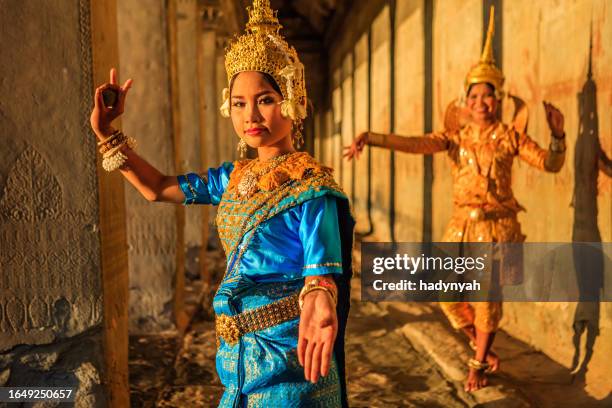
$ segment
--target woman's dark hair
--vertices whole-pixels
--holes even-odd
[[[279,86],[271,75],[267,73],[259,72],[264,78],[269,85],[280,95],[283,96],[282,92]],[[238,74],[231,79],[229,88],[230,90],[230,95],[233,88],[234,81]]]

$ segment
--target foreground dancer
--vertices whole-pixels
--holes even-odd
[[[306,92],[303,67],[294,48],[289,46],[279,34],[280,26],[267,0],[254,0],[245,33],[229,45],[225,62],[229,87],[223,91],[222,114],[230,118],[240,139],[239,149],[244,151],[248,145],[257,149],[258,159],[226,163],[203,174],[190,173],[176,177],[162,174],[134,152],[132,143],[124,134],[111,128],[111,122],[123,112],[126,94],[132,83],[130,79],[120,88],[113,69],[110,83],[97,88],[91,124],[100,141],[106,170],[118,169],[148,200],[177,203],[218,205],[216,223],[227,258],[227,269],[213,301],[216,318],[217,344],[217,371],[225,388],[220,407],[312,406],[329,407],[347,406],[344,364],[344,332],[349,308],[353,219],[350,215],[347,198],[334,181],[330,169],[322,166],[306,153],[296,152],[294,145],[301,143],[301,124],[306,115]],[[109,88],[119,95],[115,107],[104,106],[104,94]]]
[[[454,213],[441,241],[448,242],[523,242],[525,237],[517,220],[517,212],[524,210],[514,197],[511,186],[511,171],[514,158],[518,157],[536,168],[550,172],[558,172],[564,163],[565,149],[564,118],[560,111],[544,101],[547,120],[552,136],[548,151],[543,149],[525,133],[526,118],[523,111],[510,126],[497,120],[498,103],[502,97],[503,74],[494,64],[492,53],[493,13],[492,7],[487,37],[480,61],[469,72],[464,82],[466,123],[459,124],[462,119],[461,109],[455,109],[454,120],[447,120],[447,131],[416,137],[408,137],[391,134],[387,135],[366,132],[357,136],[351,146],[346,147],[345,157],[350,159],[358,157],[366,144],[410,153],[431,154],[447,150],[452,166]],[[501,302],[445,302],[439,304],[455,329],[461,329],[468,337],[476,355],[468,362],[469,372],[465,387],[467,391],[474,391],[487,385],[485,371],[496,371],[499,366],[499,359],[490,349],[503,312]],[[504,267],[503,262],[500,268],[500,281],[507,284],[520,281],[520,267]]]

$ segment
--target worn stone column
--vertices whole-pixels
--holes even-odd
[[[372,131],[387,134],[390,130],[389,110],[390,104],[390,47],[389,7],[385,6],[372,23],[371,32],[371,55],[372,61],[370,82],[371,92],[370,126]],[[372,174],[371,195],[372,208],[371,213],[375,237],[383,242],[391,239],[391,235],[389,219],[391,206],[389,192],[391,175],[389,166],[391,155],[389,150],[371,146],[371,170]]]
[[[171,118],[175,173],[184,174],[182,155],[184,150],[182,145],[181,108],[180,98],[179,59],[180,59],[178,39],[178,0],[168,0],[167,5],[167,31],[170,81],[171,107]],[[176,247],[175,256],[176,261],[175,270],[174,316],[177,327],[183,333],[189,322],[189,317],[185,309],[185,210],[185,206],[177,205],[175,209],[177,238],[175,243]]]
[[[11,97],[0,99],[0,128],[3,144],[0,154],[0,320],[0,386],[20,386],[47,385],[76,387],[76,407],[130,406],[127,376],[127,259],[122,175],[105,173],[96,163],[96,141],[89,125],[94,85],[108,75],[108,67],[118,65],[115,1],[95,2],[81,0],[77,2],[31,3],[5,1],[0,12],[0,36],[3,40],[0,92]]]
[[[342,106],[343,102],[342,97],[341,72],[341,67],[332,71],[332,80],[331,84],[332,88],[331,94],[332,100],[331,112],[333,121],[332,124],[332,131],[330,134],[330,152],[329,150],[331,166],[334,170],[335,179],[340,183],[341,183],[343,176],[343,170],[340,151],[341,153],[342,136],[341,132],[342,128]]]
[[[368,34],[367,32],[362,35],[354,46],[354,93],[355,135],[361,132],[367,131],[369,126],[368,110],[369,100],[369,94],[368,90],[369,84],[368,45]],[[368,184],[371,179],[371,175],[368,164],[369,158],[368,159],[370,149],[366,147],[355,164],[355,186],[353,206],[356,219],[356,230],[361,233],[369,232],[371,228],[368,207],[369,197],[368,198],[369,189]]]
[[[444,114],[448,104],[460,96],[461,87],[470,67],[478,61],[482,48],[482,0],[456,0],[440,1],[434,1],[433,32],[433,130],[444,130]],[[449,221],[453,210],[452,195],[452,177],[448,157],[444,152],[433,155],[432,216],[433,220],[432,231],[432,241],[440,240]]]
[[[206,170],[202,165],[200,154],[200,120],[198,82],[198,66],[197,61],[198,49],[199,17],[197,0],[182,0],[177,2],[177,39],[179,84],[180,112],[182,167],[185,172],[193,172],[200,173]],[[200,276],[201,263],[200,254],[202,243],[202,209],[198,206],[185,206],[185,231],[184,236],[186,257],[185,262],[185,273],[193,279]]]
[[[200,152],[201,168],[204,170],[210,167],[219,165],[214,160],[214,147],[217,130],[216,124],[218,112],[217,105],[216,74],[216,56],[217,52],[216,35],[217,26],[220,16],[220,10],[216,1],[212,0],[200,0],[198,3],[200,16],[199,21],[197,53],[197,65],[199,100],[199,110]],[[202,244],[200,254],[200,259],[205,259],[207,246],[211,235],[210,229],[214,219],[210,206],[201,206],[202,216]],[[201,262],[200,271],[205,287],[211,284],[210,274],[205,262]]]
[[[396,12],[395,33],[395,132],[402,135],[423,135],[424,87],[424,73],[423,66],[424,62],[423,15],[423,0],[397,1]],[[396,152],[396,184],[395,207],[396,216],[395,229],[395,236],[398,241],[409,241],[413,242],[422,240],[423,194],[423,155],[408,154]]]
[[[124,131],[140,141],[138,153],[164,174],[175,174],[171,116],[172,110],[170,89],[166,2],[149,2],[145,8],[139,0],[118,1],[118,25],[120,58],[122,66],[120,81],[133,77],[134,85],[127,97],[124,118]],[[165,330],[174,328],[174,302],[175,290],[177,225],[175,208],[171,205],[147,202],[133,187],[127,186],[126,205],[127,209],[130,275],[130,330],[135,333]]]
[[[228,35],[217,35],[217,42],[216,69],[217,92],[215,99],[216,105],[212,108],[216,108],[217,120],[217,129],[216,138],[219,149],[216,163],[229,162],[236,160],[239,156],[236,150],[239,139],[234,131],[231,120],[220,115],[219,108],[222,103],[222,90],[228,86],[227,80],[227,76],[224,63],[225,59],[224,56],[228,41]]]
[[[341,106],[342,110],[341,129],[341,142],[340,151],[337,153],[342,161],[342,178],[340,181],[342,187],[349,198],[353,196],[354,164],[346,161],[343,157],[343,147],[351,144],[354,137],[353,104],[353,68],[352,64],[353,60],[353,54],[347,54],[342,63],[342,78],[341,87],[342,101]]]

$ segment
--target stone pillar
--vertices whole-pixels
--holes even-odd
[[[179,117],[181,132],[182,167],[184,172],[194,172],[199,173],[207,170],[202,165],[200,154],[200,120],[198,82],[198,66],[197,62],[198,50],[199,17],[197,0],[177,1],[177,38],[179,90],[180,104],[181,108]],[[200,206],[191,205],[185,207],[185,229],[184,236],[186,257],[185,262],[185,273],[192,279],[199,278],[201,267],[200,253],[202,246],[202,220],[203,212]]]
[[[390,107],[390,43],[389,6],[385,7],[374,20],[371,27],[371,59],[372,63],[370,83],[371,91],[370,112],[371,128],[372,132],[388,133],[390,129],[389,111]],[[389,218],[391,205],[389,192],[391,176],[390,165],[391,152],[387,149],[371,147],[371,172],[372,180],[371,199],[373,204],[371,214],[374,227],[374,238],[383,241],[389,241],[391,237]]]
[[[89,127],[94,86],[108,76],[108,68],[118,65],[115,1],[93,2],[81,0],[77,2],[43,3],[4,2],[0,16],[0,37],[4,39],[3,59],[10,62],[0,66],[2,94],[11,96],[0,100],[0,126],[4,145],[0,152],[0,308],[0,386],[62,385],[76,387],[76,407],[129,406],[129,391],[127,378],[127,264],[125,221],[122,178],[119,173],[108,174],[96,165],[96,140]]]
[[[342,128],[342,103],[341,68],[336,68],[332,74],[332,102],[331,111],[333,120],[330,145],[331,166],[334,170],[335,178],[341,184],[343,177],[343,170],[341,158],[341,152],[342,136],[341,132]]]
[[[482,0],[449,0],[441,1],[437,0],[434,4],[433,29],[433,87],[434,91],[433,100],[433,130],[442,130],[445,110],[449,103],[458,97],[464,80],[469,68],[478,61],[482,48]],[[432,241],[439,241],[442,237],[447,224],[450,219],[453,207],[452,198],[452,179],[449,161],[447,155],[443,153],[433,154],[433,171],[434,177],[432,189],[432,215],[433,219],[432,232]]]
[[[424,75],[423,66],[424,62],[423,21],[423,0],[412,0],[408,1],[398,1],[396,6],[395,47],[395,132],[402,135],[423,135],[424,99]],[[422,240],[423,192],[423,156],[396,152],[396,184],[395,207],[396,211],[395,236],[398,241],[416,242]]]
[[[165,2],[149,2],[145,8],[139,0],[118,1],[118,23],[120,60],[122,65],[119,79],[134,78],[134,85],[127,97],[124,118],[125,132],[140,141],[138,153],[164,174],[175,174],[171,118],[172,112],[169,71],[169,57],[167,35],[167,10]],[[127,186],[126,205],[127,209],[130,275],[130,330],[135,333],[174,329],[174,302],[175,292],[177,225],[176,212],[174,206],[147,202],[133,187]]]
[[[217,127],[216,123],[218,116],[218,102],[216,84],[216,56],[217,52],[216,33],[220,16],[220,10],[216,1],[212,0],[200,0],[198,4],[199,8],[199,29],[197,49],[197,60],[199,100],[199,108],[200,154],[201,166],[204,172],[207,168],[220,165],[215,160],[215,150]],[[200,253],[200,259],[204,260],[206,256],[206,249],[211,235],[210,228],[214,221],[214,210],[209,206],[201,206],[202,216],[202,245]],[[210,273],[205,262],[201,262],[200,271],[205,287],[210,287],[211,283]]]
[[[175,172],[180,175],[184,173],[182,156],[183,152],[181,118],[179,59],[180,59],[178,39],[178,0],[168,0],[167,5],[167,30],[170,82],[170,90],[172,106],[171,117]],[[185,247],[185,207],[178,204],[175,208],[176,224],[176,246],[175,257],[176,261],[175,270],[175,284],[174,309],[175,323],[182,333],[189,323],[189,317],[185,310]]]
[[[215,104],[217,119],[217,126],[216,137],[218,148],[218,154],[216,163],[229,162],[236,160],[239,156],[236,149],[239,140],[233,128],[231,119],[227,118],[223,118],[220,114],[219,109],[222,103],[222,98],[221,91],[228,86],[227,76],[224,63],[225,60],[224,55],[229,40],[227,35],[217,35],[217,42],[216,69],[216,88],[217,92],[215,96]]]
[[[369,127],[368,109],[369,103],[369,76],[368,45],[369,43],[367,31],[358,40],[354,47],[354,93],[355,135],[361,132],[367,131]],[[371,230],[368,205],[369,199],[369,186],[371,175],[368,164],[370,151],[370,148],[365,148],[360,157],[355,163],[355,186],[353,206],[356,219],[356,230],[361,233],[365,233]]]
[[[337,153],[342,161],[342,179],[340,181],[342,187],[349,198],[353,197],[354,162],[348,162],[342,157],[343,153],[343,147],[351,144],[354,137],[353,104],[353,66],[352,68],[353,57],[352,53],[348,53],[345,57],[342,63],[342,73],[341,92],[342,98],[341,109],[342,113],[341,126],[341,144],[340,151]]]

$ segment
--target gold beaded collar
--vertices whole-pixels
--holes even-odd
[[[251,160],[241,160],[234,163],[234,169],[231,174],[228,186],[226,191],[235,192],[244,197],[249,197],[258,191],[272,191],[278,188],[284,184],[289,180],[300,180],[304,178],[306,174],[331,173],[332,169],[321,165],[306,152],[297,152],[275,158],[271,161],[261,162],[257,159]]]

